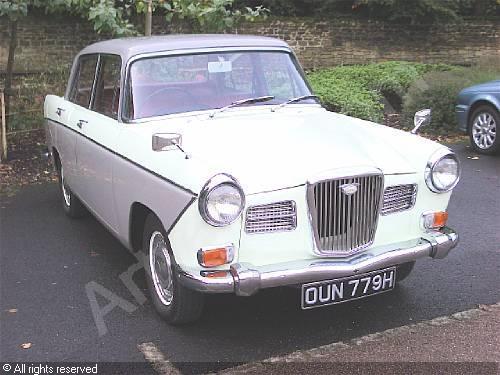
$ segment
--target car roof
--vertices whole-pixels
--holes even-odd
[[[150,53],[191,49],[228,48],[233,47],[273,47],[290,49],[286,42],[273,38],[260,36],[225,34],[173,34],[171,35],[124,38],[108,40],[95,43],[88,46],[81,51],[79,55],[85,54],[102,53],[121,55],[123,61],[127,61],[133,56]]]

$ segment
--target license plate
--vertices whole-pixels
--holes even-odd
[[[386,269],[372,272],[347,278],[315,282],[302,285],[301,301],[302,309],[308,309],[336,304],[379,294],[394,289],[396,278],[396,267]]]

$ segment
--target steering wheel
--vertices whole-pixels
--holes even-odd
[[[181,101],[186,104],[186,111],[189,103],[189,110],[192,106],[196,107],[200,106],[200,102],[198,100],[193,94],[186,90],[176,87],[164,87],[155,91],[150,94],[145,98],[141,100],[137,107],[142,114],[148,114],[149,116],[162,115],[167,114],[168,111],[164,111],[165,107],[161,106],[159,108],[155,105],[154,98],[165,92],[172,91],[176,91],[186,97],[187,101]]]

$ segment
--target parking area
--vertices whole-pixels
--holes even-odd
[[[175,368],[185,372],[207,372],[355,338],[452,314],[486,304],[494,304],[500,301],[500,157],[477,156],[463,143],[452,147],[460,157],[463,169],[462,180],[455,191],[449,208],[450,218],[449,225],[458,231],[461,237],[460,245],[443,261],[434,261],[429,258],[417,263],[413,273],[393,292],[347,304],[301,312],[299,291],[292,289],[268,290],[250,298],[220,295],[210,298],[203,318],[192,326],[172,327],[162,322],[147,299],[143,272],[136,259],[91,216],[75,221],[66,218],[61,207],[56,183],[48,183],[26,187],[0,204],[0,293],[1,353],[3,361],[146,361],[143,344],[152,343]]]

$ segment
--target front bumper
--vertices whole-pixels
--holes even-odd
[[[464,132],[467,132],[469,111],[470,107],[467,105],[456,105],[455,110],[455,111],[457,118],[458,125],[458,129]]]
[[[243,263],[236,263],[221,277],[207,277],[199,273],[182,270],[178,273],[179,280],[184,286],[190,289],[205,293],[234,293],[240,296],[251,296],[261,289],[291,285],[295,285],[318,281],[348,277],[413,261],[427,256],[437,259],[445,258],[448,254],[458,243],[458,234],[449,228],[444,228],[440,231],[429,233],[419,240],[393,245],[389,248],[374,248],[348,258],[305,260],[258,267]]]

